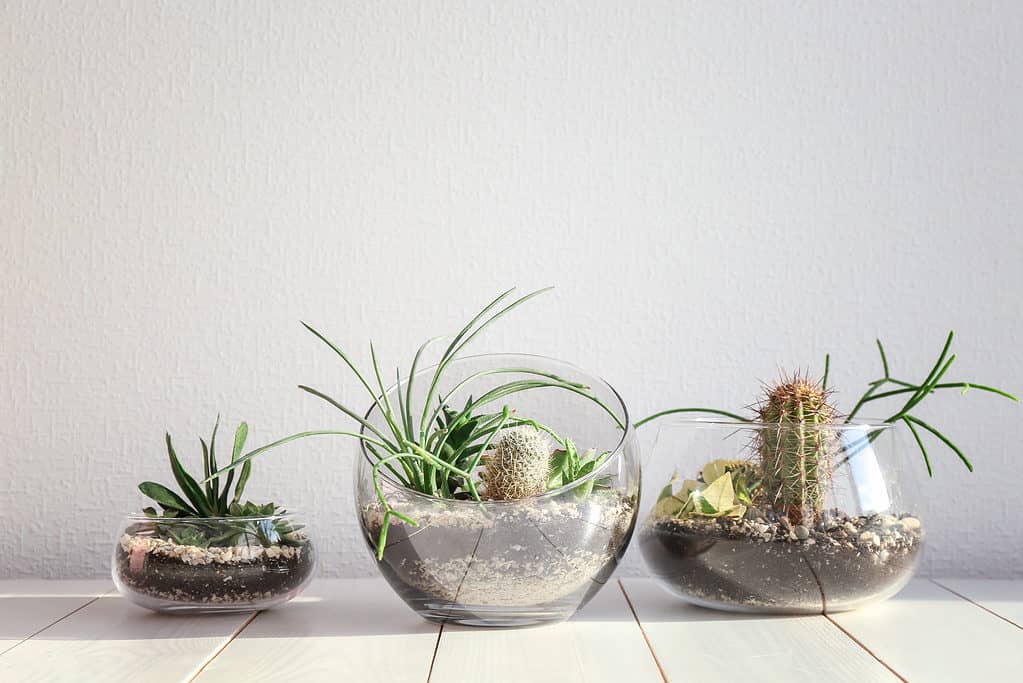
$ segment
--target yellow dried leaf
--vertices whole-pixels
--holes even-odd
[[[684,507],[685,502],[673,496],[666,497],[658,501],[655,507],[655,514],[658,516],[674,516]]]
[[[720,476],[712,480],[701,493],[702,497],[718,512],[730,509],[735,505],[735,497],[734,490],[730,474],[726,472]]]

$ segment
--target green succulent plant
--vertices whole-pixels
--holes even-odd
[[[547,485],[547,489],[551,490],[566,486],[589,475],[610,456],[610,451],[605,451],[598,455],[595,449],[590,449],[580,454],[574,442],[570,439],[563,439],[563,448],[555,451],[551,457]],[[609,481],[605,478],[591,480],[576,490],[579,495],[587,495],[595,488],[605,488],[609,485]]]
[[[391,520],[396,518],[416,527],[417,522],[391,507],[379,478],[382,469],[405,488],[436,497],[482,500],[474,475],[499,431],[527,424],[554,435],[550,428],[529,419],[516,416],[504,399],[521,392],[550,387],[578,394],[602,407],[621,429],[625,427],[616,415],[586,385],[530,367],[501,367],[476,372],[443,392],[440,387],[446,370],[472,340],[494,322],[550,287],[511,300],[513,289],[507,290],[484,307],[457,333],[445,349],[431,375],[425,399],[419,407],[413,400],[413,387],[423,354],[442,337],[429,339],[416,350],[407,377],[398,368],[396,390],[391,394],[384,384],[374,348],[370,343],[372,374],[361,371],[343,349],[308,324],[302,324],[342,361],[369,395],[384,424],[379,427],[364,418],[361,410],[351,407],[314,388],[302,385],[300,389],[329,403],[361,427],[361,431],[318,430],[294,434],[243,455],[215,473],[216,477],[245,465],[260,454],[291,441],[317,435],[340,435],[358,439],[375,461],[371,475],[384,515],[377,543],[377,559],[382,559]],[[460,410],[450,405],[452,395],[481,378],[507,374],[525,376],[500,384],[467,401]]]
[[[254,539],[264,546],[301,543],[294,533],[302,528],[283,519],[272,519],[287,512],[273,503],[257,504],[241,499],[252,470],[251,462],[244,463],[235,482],[235,470],[228,471],[222,487],[216,459],[216,439],[220,421],[218,416],[208,443],[201,438],[204,479],[202,486],[183,466],[175,450],[169,432],[165,436],[170,467],[181,494],[164,485],[150,481],[141,482],[138,487],[143,494],[155,501],[160,508],[146,507],[142,511],[155,522],[157,533],[180,544],[202,547],[234,545]],[[231,462],[238,462],[248,435],[248,425],[243,421],[235,431]],[[271,519],[251,519],[255,517],[267,517]]]

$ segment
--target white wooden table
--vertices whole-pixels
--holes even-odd
[[[576,681],[619,683],[710,680],[753,681],[970,681],[1023,679],[1023,581],[915,580],[896,599],[861,611],[830,616],[788,617],[733,615],[686,606],[644,579],[623,579],[609,585],[571,621],[553,626],[513,630],[485,630],[433,625],[416,617],[381,580],[318,580],[303,597],[280,609],[258,613],[189,617],[157,615],[128,604],[104,581],[0,581],[0,681],[201,681],[431,681],[435,682]]]

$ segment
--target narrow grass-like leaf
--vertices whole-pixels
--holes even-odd
[[[945,364],[945,360],[951,345],[954,335],[954,331],[950,331],[938,359],[925,379],[920,385],[918,391],[911,396],[900,410],[893,416],[892,420],[896,420],[907,413],[928,391],[927,387],[933,383],[936,375],[940,372]]]
[[[378,397],[377,393],[372,387],[358,368],[343,350],[315,329],[303,321],[303,325],[337,354],[352,371],[366,390],[381,413],[385,413],[385,409]]]
[[[972,464],[958,446],[957,446],[943,434],[935,428],[922,420],[911,415],[905,415],[906,419],[912,423],[921,427],[928,431],[936,437],[952,450],[964,464],[971,473],[974,469]]]
[[[327,435],[339,435],[353,437],[382,448],[387,448],[384,444],[374,439],[355,432],[331,430],[318,430],[298,433],[283,438],[255,449],[241,456],[214,474],[218,476],[223,475],[232,469],[242,467],[257,456],[287,443],[312,436]]]
[[[202,450],[204,491],[207,501],[211,500],[212,496],[212,484],[210,478],[212,471],[210,465],[210,458],[208,445],[203,438],[199,438]]]
[[[922,440],[913,423],[908,418],[903,418],[902,421],[910,430],[924,458],[929,477],[933,477],[933,471],[927,450]]]
[[[239,458],[242,453],[248,433],[248,427],[247,423],[242,421],[236,430],[233,443],[231,461],[233,463]],[[231,489],[235,476],[236,471],[232,468],[228,473],[224,487],[218,501],[219,507],[223,510],[227,510],[229,506],[229,498],[231,494]]]
[[[220,416],[218,413],[209,443],[209,461],[211,474],[218,470],[215,452],[216,438],[220,420]],[[215,511],[217,515],[223,514],[218,505],[220,496],[219,491],[220,480],[216,476],[210,483],[212,490],[212,494],[209,498],[210,504]]]
[[[357,422],[375,435],[386,449],[390,452],[400,452],[401,448],[390,442],[386,436],[375,426],[369,422],[356,412],[340,403],[331,397],[313,388],[303,385],[299,385],[299,389],[311,394],[327,402]]]
[[[440,378],[449,363],[457,356],[460,351],[480,333],[495,321],[529,300],[553,288],[547,287],[530,293],[512,302],[481,322],[480,320],[513,290],[509,290],[500,296],[480,312],[456,337],[449,346],[441,360],[437,365],[424,408],[424,413],[420,431],[425,431],[428,421],[426,412],[434,399]]]
[[[202,490],[191,475],[183,468],[173,447],[169,433],[166,433],[166,442],[171,468],[177,483],[186,497],[198,512],[203,516],[212,516],[210,510]]]
[[[678,408],[676,409],[664,410],[646,417],[634,423],[634,427],[638,428],[643,425],[661,417],[673,414],[692,413],[708,414],[724,416],[740,422],[749,423],[750,419],[734,413],[727,411],[710,408]]]
[[[387,394],[387,389],[383,383],[374,346],[371,341],[370,345],[371,355],[371,360],[375,376],[383,402],[382,407],[379,401],[376,402],[383,418],[391,430],[395,438],[396,443],[399,444],[406,438],[403,431],[404,419],[401,428],[396,422],[394,418],[394,413]],[[397,394],[400,408],[401,395],[400,390]]]

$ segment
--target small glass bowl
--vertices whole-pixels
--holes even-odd
[[[129,514],[121,525],[113,552],[112,575],[119,592],[137,605],[160,612],[222,612],[266,609],[286,602],[299,595],[313,575],[318,555],[304,527],[291,512],[264,516],[201,518],[154,518],[141,514]]]
[[[639,451],[623,402],[609,385],[567,364],[535,356],[496,354],[459,359],[449,366],[444,379],[452,384],[494,368],[533,368],[585,383],[625,425],[621,430],[607,413],[575,393],[550,388],[518,393],[509,401],[519,411],[548,425],[587,448],[607,449],[611,455],[590,475],[545,494],[519,500],[460,500],[429,496],[402,485],[383,469],[380,475],[380,487],[392,509],[418,522],[416,527],[392,516],[382,560],[377,563],[387,582],[414,611],[429,621],[472,626],[507,627],[539,625],[567,620],[607,583],[628,546],[636,523],[640,489]],[[374,459],[364,450],[356,465],[357,511],[366,543],[375,557],[385,514],[372,479]],[[469,394],[478,396],[509,378],[507,373],[496,379],[491,375],[470,383],[450,398],[452,405],[461,405]],[[370,424],[381,423],[379,411],[374,408],[366,415]],[[416,389],[430,384],[421,377]]]
[[[907,457],[900,434],[889,424],[869,422],[797,427],[699,419],[677,419],[661,424],[647,473],[650,495],[643,505],[649,512],[639,531],[639,546],[650,573],[664,589],[690,603],[730,611],[799,614],[816,614],[846,611],[889,598],[912,578],[924,548],[924,528],[915,510],[921,464]],[[736,488],[732,515],[687,514],[677,501],[696,485],[720,476],[729,466],[735,482],[747,481],[758,486],[742,501]],[[778,497],[803,485],[798,477],[815,485],[813,504],[795,505]],[[792,458],[812,445],[814,457],[801,462],[824,465],[820,472]],[[770,471],[785,475],[784,489],[768,485]]]

